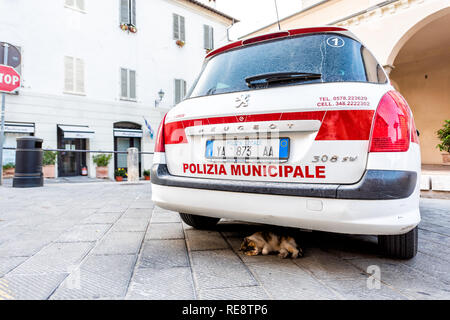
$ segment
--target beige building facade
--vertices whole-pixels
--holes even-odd
[[[450,119],[450,0],[390,0],[386,1],[374,0],[305,0],[301,11],[293,14],[280,21],[281,30],[312,26],[325,25],[341,26],[349,29],[370,49],[389,74],[392,83],[407,100],[414,114],[416,125],[419,131],[423,164],[442,164],[442,154],[436,146],[439,142],[435,132],[442,127],[445,119]],[[278,31],[278,23],[274,23],[242,37],[246,38],[261,34]]]

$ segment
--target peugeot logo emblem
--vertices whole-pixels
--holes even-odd
[[[248,106],[249,100],[250,95],[248,94],[241,94],[240,96],[236,97],[235,101],[236,103],[235,107],[238,108],[242,107],[246,107]]]

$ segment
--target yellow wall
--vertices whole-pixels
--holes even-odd
[[[435,146],[440,142],[436,135],[436,131],[441,128],[445,119],[450,119],[450,52],[437,56],[431,56],[422,60],[395,65],[395,69],[390,74],[390,78],[398,85],[398,89],[406,99],[413,112],[417,128],[420,132],[420,139],[422,163],[427,164],[442,164],[441,152]]]

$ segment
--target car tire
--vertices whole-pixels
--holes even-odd
[[[379,245],[383,252],[385,254],[392,257],[403,259],[409,259],[413,258],[416,254],[418,249],[418,228],[417,226],[407,233],[399,235],[378,235],[378,241]]]
[[[179,213],[182,220],[187,224],[197,229],[210,229],[214,228],[217,223],[219,222],[220,218],[211,217],[203,216],[196,215],[183,213]]]

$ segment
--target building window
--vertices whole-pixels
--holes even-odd
[[[214,42],[213,35],[214,31],[213,27],[206,25],[203,26],[204,32],[204,49],[210,50],[214,49]]]
[[[83,94],[85,93],[84,76],[84,63],[82,59],[66,56],[64,59],[64,67],[65,77],[64,88],[64,92],[68,93]]]
[[[134,0],[120,0],[120,23],[123,24],[136,26],[136,1]]]
[[[185,81],[181,79],[175,79],[175,100],[175,104],[177,104],[183,100],[186,94],[186,81]]]
[[[182,16],[175,14],[173,14],[173,39],[176,40],[180,40],[184,42],[185,42],[185,18]]]
[[[136,71],[128,69],[122,68],[121,69],[121,98],[124,99],[132,100],[136,100]]]
[[[65,0],[65,7],[77,10],[83,12],[85,12],[85,1],[83,0]]]

